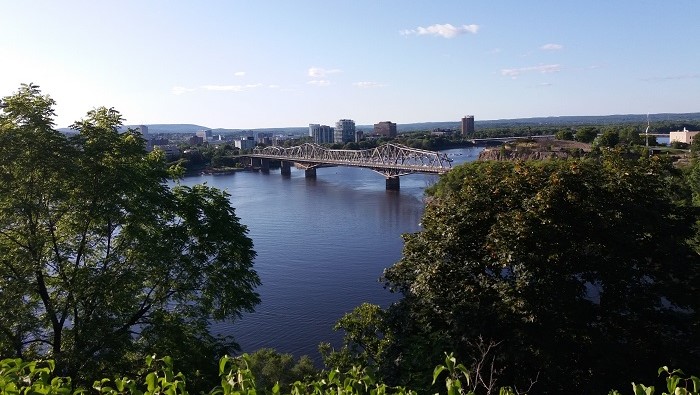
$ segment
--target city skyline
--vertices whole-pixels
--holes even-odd
[[[700,3],[689,0],[669,2],[638,1],[598,2],[484,2],[446,1],[414,4],[363,0],[350,3],[311,1],[274,1],[142,2],[131,0],[118,3],[54,1],[4,2],[0,18],[0,54],[4,60],[0,78],[0,97],[14,93],[21,83],[36,83],[56,101],[56,127],[66,127],[96,106],[115,107],[129,124],[187,123],[234,129],[302,127],[311,123],[330,124],[349,117],[362,126],[388,120],[401,124],[456,120],[471,113],[481,120],[560,116],[700,112],[700,30],[694,18],[700,13]]]

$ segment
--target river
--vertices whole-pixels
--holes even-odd
[[[342,167],[318,168],[316,179],[305,179],[303,171],[292,168],[292,175],[284,178],[278,169],[267,174],[260,172],[239,172],[230,175],[186,177],[181,183],[187,186],[202,183],[227,191],[231,195],[230,201],[242,223],[248,227],[257,256],[253,264],[263,283],[257,290],[262,300],[253,313],[248,313],[235,322],[215,323],[211,329],[216,333],[232,335],[245,352],[267,347],[298,356],[306,354],[318,361],[317,345],[324,340],[338,346],[342,335],[332,330],[334,322],[363,302],[387,306],[399,297],[384,289],[378,280],[384,268],[391,266],[402,256],[402,233],[418,231],[424,207],[423,194],[426,187],[436,182],[438,176],[417,174],[401,177],[400,191],[386,191],[384,177],[367,169]],[[443,151],[454,160],[453,165],[476,159],[482,147]]]

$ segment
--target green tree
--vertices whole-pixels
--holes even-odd
[[[487,344],[499,344],[492,359],[499,382],[525,385],[536,378],[538,393],[602,393],[625,385],[619,377],[645,378],[660,360],[675,366],[690,366],[698,360],[698,294],[700,259],[689,243],[698,211],[690,205],[690,192],[680,184],[675,168],[660,158],[627,159],[615,152],[604,152],[599,160],[528,162],[478,162],[457,167],[447,174],[430,190],[431,198],[422,220],[423,231],[405,236],[403,258],[383,275],[391,289],[403,293],[403,299],[386,313],[394,340],[385,357],[401,366],[394,379],[409,385],[411,378],[424,378],[439,360],[441,351],[454,350],[461,361],[478,361],[480,339]]]
[[[561,140],[574,140],[574,135],[572,131],[568,129],[561,129],[563,130],[558,130],[555,135],[555,138]]]
[[[254,289],[260,282],[251,264],[255,254],[245,226],[239,222],[225,192],[203,186],[170,188],[166,183],[171,175],[160,152],[145,153],[143,140],[133,132],[118,133],[123,118],[113,109],[97,108],[71,127],[80,133],[70,139],[53,129],[53,100],[42,94],[36,85],[22,85],[18,92],[2,100],[8,104],[0,118],[0,258],[0,356],[54,358],[59,372],[81,380],[99,375],[136,370],[146,353],[174,354],[190,360],[199,355],[199,364],[216,363],[214,351],[230,350],[234,343],[208,335],[209,320],[235,319],[244,311],[251,311],[260,300]]]
[[[587,143],[591,143],[596,138],[598,133],[598,129],[594,127],[581,127],[576,131],[575,136],[575,140],[581,142]]]
[[[618,132],[611,130],[606,130],[602,135],[598,137],[596,141],[599,146],[608,147],[614,147],[620,142],[620,138]]]
[[[620,142],[631,145],[642,145],[646,141],[641,137],[637,128],[632,126],[628,126],[620,129],[618,133],[619,135]]]
[[[239,369],[243,369],[248,368],[256,379],[256,384],[261,394],[271,393],[270,389],[277,384],[283,393],[288,393],[291,386],[294,382],[301,381],[310,381],[318,376],[320,372],[316,370],[310,357],[305,355],[295,361],[292,354],[278,352],[273,349],[267,348],[262,348],[250,354],[248,358],[241,358],[237,359],[237,364]]]

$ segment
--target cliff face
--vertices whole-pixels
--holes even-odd
[[[590,151],[590,145],[571,141],[553,140],[528,141],[520,141],[513,143],[507,143],[499,147],[484,149],[480,154],[478,160],[497,160],[501,161],[508,160],[536,160],[576,158],[581,156]]]

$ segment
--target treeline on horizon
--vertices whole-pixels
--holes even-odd
[[[185,187],[176,182],[184,174],[181,165],[167,163],[162,151],[145,152],[143,140],[136,131],[119,132],[123,121],[120,112],[100,106],[72,125],[79,133],[68,136],[53,128],[54,101],[30,83],[2,100],[6,105],[0,114],[0,303],[0,360],[0,384],[10,392],[19,387],[59,393],[96,386],[97,393],[136,393],[144,382],[148,393],[183,393],[184,387],[193,392],[232,393],[489,393],[588,394],[628,389],[631,382],[664,385],[657,368],[668,365],[669,383],[689,389],[700,382],[673,369],[698,370],[700,355],[700,158],[693,152],[687,165],[676,167],[668,156],[649,156],[648,151],[631,143],[600,145],[587,156],[579,159],[511,162],[482,161],[457,166],[426,191],[428,197],[420,231],[405,235],[401,260],[385,270],[379,281],[401,297],[389,307],[363,304],[339,319],[334,329],[344,332],[342,345],[319,344],[324,367],[318,370],[309,359],[262,349],[232,363],[218,359],[239,349],[233,338],[216,336],[209,331],[212,321],[234,321],[260,304],[254,245],[226,193],[204,185]],[[155,369],[153,355],[167,366]]]

